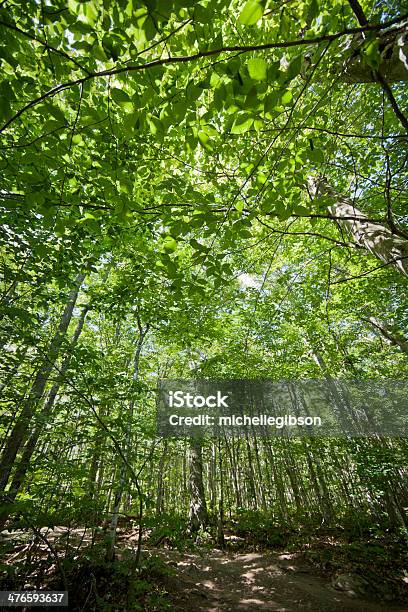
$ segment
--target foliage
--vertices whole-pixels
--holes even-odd
[[[254,379],[406,379],[408,307],[404,263],[407,252],[406,90],[404,81],[386,80],[384,52],[405,29],[400,5],[393,1],[351,3],[344,0],[295,0],[287,4],[269,0],[69,1],[28,2],[0,2],[0,217],[1,471],[0,527],[35,529],[59,526],[100,528],[120,514],[158,545],[189,547],[188,516],[193,500],[190,441],[156,439],[154,389],[159,378]],[[227,521],[254,546],[281,546],[307,528],[345,528],[355,539],[407,533],[406,439],[264,439],[253,437],[202,440],[203,497],[219,541]],[[78,565],[80,583],[92,568],[104,585],[130,570],[131,561],[108,566],[100,554]],[[147,601],[149,584],[126,582],[134,601]],[[51,561],[41,559],[37,577],[40,584]],[[91,596],[102,606],[107,603],[105,587]],[[159,588],[151,607],[167,607]],[[341,211],[346,201],[354,212],[350,220]],[[202,528],[201,542],[212,537]]]

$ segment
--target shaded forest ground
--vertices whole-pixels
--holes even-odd
[[[334,611],[353,611],[408,610],[408,575],[406,569],[407,547],[404,541],[395,536],[368,539],[364,537],[351,539],[343,530],[330,529],[270,532],[268,541],[257,532],[229,530],[225,533],[225,549],[218,548],[210,534],[202,534],[195,543],[187,537],[161,528],[146,533],[140,568],[134,564],[139,530],[127,528],[120,531],[117,549],[117,560],[110,564],[103,561],[103,532],[78,528],[43,528],[35,534],[26,530],[4,531],[2,535],[1,589],[64,589],[64,580],[69,590],[70,610],[158,610],[204,610],[209,611],[261,609],[288,612],[293,610]]]
[[[195,554],[184,554],[166,551],[158,554],[177,569],[177,573],[167,579],[165,583],[176,611],[185,611],[204,610],[215,612],[219,610],[278,610],[283,612],[292,610],[335,611],[360,611],[375,612],[386,609],[393,610],[403,610],[404,608],[368,600],[366,592],[363,599],[358,590],[357,585],[363,587],[364,582],[359,583],[356,576],[347,575],[332,582],[321,576],[297,554],[283,554],[267,552],[239,554],[233,553],[227,554],[219,549]]]

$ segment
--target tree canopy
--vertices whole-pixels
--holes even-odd
[[[158,379],[405,379],[408,342],[407,94],[408,66],[407,12],[395,0],[166,0],[87,0],[0,1],[0,201],[2,394],[0,479],[2,492],[1,527],[19,520],[36,534],[42,525],[77,524],[95,529],[107,520],[106,559],[113,562],[119,516],[136,515],[139,532],[138,565],[143,531],[155,517],[158,536],[182,532],[184,520],[193,532],[212,524],[221,543],[226,520],[271,520],[270,524],[352,526],[359,534],[407,533],[406,439],[297,439],[292,441],[248,439],[161,440],[156,436],[154,390]]]

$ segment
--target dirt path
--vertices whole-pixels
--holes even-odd
[[[173,601],[175,612],[206,611],[210,612],[227,611],[248,611],[252,610],[289,612],[300,610],[310,610],[314,612],[383,612],[387,610],[403,611],[408,612],[408,608],[363,600],[334,589],[330,582],[312,573],[311,568],[299,565],[291,556],[267,553],[229,554],[216,550],[199,554],[182,554],[174,551],[154,550],[169,565],[175,568],[176,574],[166,579],[166,587]]]
[[[276,552],[248,553],[227,552],[215,549],[201,549],[194,553],[181,553],[175,550],[163,548],[149,547],[143,549],[143,557],[158,556],[173,570],[172,574],[161,580],[173,603],[175,612],[197,612],[252,611],[250,610],[285,612],[303,611],[322,612],[408,612],[408,607],[394,605],[389,603],[353,597],[343,591],[336,590],[332,585],[330,579],[317,575],[313,567],[306,565],[298,553],[280,553]],[[131,533],[135,536],[130,538],[128,533],[120,535],[120,542],[123,548],[135,550],[138,532]],[[6,540],[12,538],[23,546],[27,539],[33,536],[27,532],[15,532],[11,534],[2,532]],[[71,537],[76,538],[78,545],[89,544],[89,535],[82,529],[70,530]],[[46,529],[47,539],[55,545],[55,541],[66,533],[66,528],[57,527],[52,531]],[[47,546],[43,543],[45,557],[48,553]]]

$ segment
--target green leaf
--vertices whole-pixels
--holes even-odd
[[[256,24],[258,20],[262,18],[264,10],[261,4],[255,0],[248,0],[240,14],[238,19],[238,23],[242,24],[247,26]]]
[[[85,6],[84,11],[85,17],[85,21],[88,25],[93,26],[94,26],[98,16],[98,11],[96,5],[95,7],[95,2],[91,1],[88,1]]]
[[[256,178],[257,183],[261,184],[262,185],[266,183],[267,179],[268,178],[266,174],[262,172],[258,172]]]
[[[198,87],[194,82],[191,82],[187,85],[186,90],[186,95],[187,101],[191,102],[196,100],[201,96],[203,92],[202,88]]]
[[[0,96],[0,119],[4,120],[8,119],[11,114],[12,114],[11,107],[8,101],[5,97]]]
[[[185,117],[187,112],[188,107],[185,99],[179,101],[171,107],[171,111],[172,119],[177,121],[178,122],[182,121]]]
[[[68,0],[67,5],[68,3],[68,8],[71,13],[77,16],[78,12],[79,4],[80,3],[74,0]]]
[[[194,8],[194,11],[193,18],[196,23],[201,23],[206,24],[210,21],[211,17],[208,10],[203,6],[202,5],[197,3]]]
[[[174,252],[177,247],[177,243],[175,239],[171,236],[169,235],[164,238],[163,243],[163,247],[164,251],[169,252]]]
[[[291,25],[291,21],[285,9],[285,7],[283,7],[280,17],[279,22],[279,38],[284,39],[284,40],[288,38],[290,30]]]
[[[45,200],[45,194],[41,192],[30,192],[32,193],[28,193],[25,197],[25,202],[28,206],[33,207],[44,204]]]
[[[379,45],[379,41],[376,39],[368,41],[361,50],[361,55],[362,53],[363,60],[368,66],[374,70],[378,70],[380,63],[381,59],[381,55]]]
[[[51,114],[54,118],[61,122],[65,124],[66,122],[65,114],[63,112],[57,105],[53,104],[47,104],[46,107],[47,112]]]
[[[82,143],[83,141],[82,136],[79,134],[75,134],[72,138],[72,142],[74,145],[78,145]]]
[[[118,88],[112,88],[110,93],[113,100],[116,104],[121,105],[127,104],[131,102],[131,99],[129,95],[124,91]]]
[[[319,13],[319,8],[318,1],[316,0],[311,0],[311,1],[308,8],[306,20],[309,26]]]
[[[202,252],[208,252],[208,248],[200,243],[195,239],[194,238],[190,240],[190,245],[196,250]]]
[[[240,229],[239,232],[240,237],[244,238],[248,238],[252,237],[252,236],[251,232],[247,229],[243,228],[244,229]]]
[[[210,151],[212,151],[213,148],[211,144],[210,137],[206,131],[200,130],[197,135],[200,143],[204,148]]]
[[[149,115],[151,116],[147,117],[147,122],[149,126],[151,134],[154,136],[157,135],[162,135],[164,131],[163,129],[163,125],[159,118],[153,115]]]
[[[111,96],[115,103],[121,106],[129,109],[133,109],[133,104],[130,97],[129,96],[124,90],[117,88],[112,88],[111,91]]]
[[[286,74],[287,80],[291,80],[297,76],[301,72],[302,64],[302,56],[299,55],[294,58],[293,59],[290,63],[286,71]]]
[[[221,78],[215,71],[211,73],[210,84],[211,88],[214,88],[218,86],[221,81]]]
[[[324,161],[324,156],[323,151],[319,149],[313,148],[313,150],[308,151],[307,154],[308,158],[312,161],[314,161],[318,163],[320,163]]]
[[[113,38],[113,36],[109,34],[105,34],[102,40],[102,44],[103,50],[109,58],[110,57],[113,61],[117,61],[120,54],[120,48],[117,40]]]
[[[167,272],[170,278],[174,278],[177,274],[177,267],[175,263],[169,258],[168,258],[165,263],[167,270]]]
[[[231,129],[231,134],[240,134],[244,133],[250,129],[253,123],[253,118],[248,116],[247,114],[243,113],[237,117]]]
[[[280,91],[276,90],[267,95],[264,100],[264,108],[265,112],[269,112],[276,109],[280,104]]]
[[[293,98],[292,92],[290,91],[286,91],[283,95],[281,99],[282,104],[285,105],[289,105],[291,102]]]
[[[264,59],[260,58],[251,58],[247,63],[248,71],[249,75],[253,80],[262,81],[266,80],[267,70],[267,64]]]
[[[143,30],[147,41],[149,41],[153,39],[157,33],[157,29],[155,25],[154,20],[150,17],[148,17],[144,23],[143,26]]]

